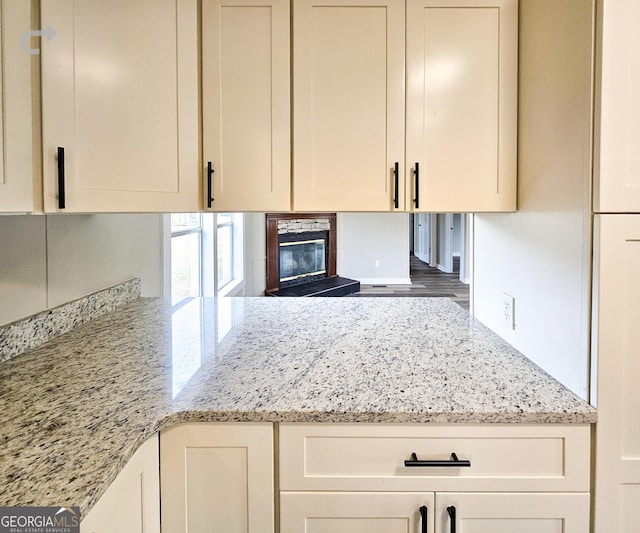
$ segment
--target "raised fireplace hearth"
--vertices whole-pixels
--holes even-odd
[[[282,214],[267,214],[267,285],[266,296],[342,296],[360,291],[359,281],[338,277],[336,271],[336,259],[337,241],[336,214],[295,214],[286,213]]]

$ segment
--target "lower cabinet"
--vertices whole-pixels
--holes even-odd
[[[281,498],[280,533],[408,533],[433,531],[434,494],[416,493],[361,493],[283,492]]]
[[[162,517],[162,533],[198,533],[202,532],[247,533],[273,533],[275,528],[273,426],[269,423],[195,423],[176,426],[160,433],[160,445]]]
[[[640,290],[640,215],[605,214],[596,215],[594,229],[594,270],[593,357],[597,364],[597,400],[598,418],[595,445],[595,472],[594,533],[636,533],[640,531]],[[632,202],[630,189],[626,190],[627,195]],[[622,3],[616,8],[625,8]],[[629,10],[633,2],[628,2]]]
[[[589,527],[590,497],[588,493],[569,493],[565,494],[549,493],[436,493],[435,527],[432,531],[439,533],[454,533],[456,529],[462,533],[588,533]]]
[[[397,533],[588,533],[590,520],[590,425],[527,425],[321,424],[281,424],[279,430],[281,510],[280,521],[281,533],[369,533],[374,532]]]
[[[81,524],[81,533],[160,533],[160,517],[163,533],[456,533],[588,533],[590,525],[590,425],[497,425],[237,423],[193,423],[179,425],[160,431],[160,453],[156,436],[143,445]]]
[[[589,529],[589,509],[590,501],[589,494],[507,493],[361,493],[283,492],[281,496],[281,533],[411,533],[418,532],[453,533],[457,531],[479,533],[586,533]]]
[[[136,452],[104,494],[81,522],[80,529],[81,533],[160,533],[160,499],[159,476],[159,456],[158,435],[156,434],[140,446]]]

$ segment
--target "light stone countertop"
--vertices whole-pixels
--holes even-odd
[[[344,298],[243,298],[195,299],[174,308],[167,299],[139,299],[0,365],[0,505],[79,505],[83,515],[92,507],[143,441],[160,429],[183,422],[204,421],[372,422],[383,423],[595,423],[597,412],[449,300],[444,298]]]

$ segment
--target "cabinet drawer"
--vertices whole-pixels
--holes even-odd
[[[500,425],[474,425],[441,426],[369,424],[280,424],[280,470],[281,490],[410,491],[589,491],[590,429],[588,425],[557,425],[535,426]],[[419,460],[449,460],[454,452],[460,461],[470,460],[470,466],[437,466],[407,467],[404,460],[410,460],[413,452]]]

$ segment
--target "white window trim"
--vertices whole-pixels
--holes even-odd
[[[221,286],[219,286],[219,278],[217,270],[216,273],[216,294],[220,295],[220,294],[228,292],[228,286],[236,280],[236,274],[234,270],[236,262],[235,254],[234,254],[236,246],[234,230],[234,215],[231,213],[231,220],[224,223],[218,224],[218,214],[214,214],[214,224],[215,236],[217,240],[219,228],[229,227],[231,230],[231,248],[232,252],[231,263],[231,278]],[[218,247],[216,244],[215,251],[215,257],[214,264],[216,270],[218,263]]]
[[[205,271],[202,259],[205,253],[203,244],[204,238],[204,228],[205,218],[202,213],[198,213],[200,218],[200,225],[196,228],[189,228],[182,230],[172,231],[171,222],[171,215],[169,215],[169,265],[171,265],[171,252],[172,238],[194,234],[199,235],[198,242],[198,254],[199,260],[198,271],[199,281],[198,279],[199,294],[196,296],[192,296],[191,298],[204,296],[204,283]],[[169,267],[169,296],[172,297],[171,282],[172,282],[171,267]]]
[[[171,296],[172,275],[171,262],[171,214],[163,214],[161,217],[161,250],[162,280],[161,295],[165,298],[170,298]]]

